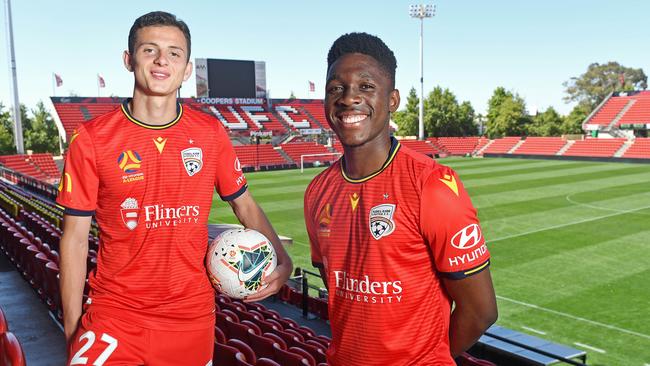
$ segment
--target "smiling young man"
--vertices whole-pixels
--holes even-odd
[[[327,356],[332,366],[353,365],[455,365],[453,359],[469,348],[496,319],[497,307],[489,270],[489,255],[470,198],[453,170],[401,145],[389,133],[390,114],[398,109],[400,96],[395,87],[396,61],[392,51],[378,38],[364,33],[350,33],[337,38],[329,52],[325,104],[326,118],[344,147],[344,157],[313,179],[305,194],[305,220],[311,244],[313,265],[319,268],[329,292],[329,314],[332,330],[332,342]]]
[[[276,233],[248,191],[245,178],[226,132],[219,123],[207,120],[194,111],[184,108],[176,99],[177,90],[192,72],[190,32],[186,24],[167,12],[151,12],[137,19],[130,30],[124,64],[134,75],[133,98],[124,102],[120,108],[81,125],[71,139],[57,203],[64,208],[64,232],[61,242],[61,290],[64,313],[64,327],[69,349],[68,365],[189,365],[204,366],[212,363],[215,315],[214,293],[205,271],[204,262],[208,242],[207,225],[214,189],[228,203],[243,226],[259,230],[272,241],[278,256],[278,267],[266,280],[268,287],[248,300],[259,300],[277,291],[290,275],[292,264]],[[90,292],[82,315],[82,301],[88,251],[88,236],[93,214],[100,228],[100,243],[96,270],[89,275]]]

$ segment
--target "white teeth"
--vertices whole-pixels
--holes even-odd
[[[359,122],[367,117],[366,115],[346,115],[341,118],[344,123],[354,123]]]

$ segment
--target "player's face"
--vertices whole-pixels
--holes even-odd
[[[343,145],[353,147],[358,146],[371,142],[385,142],[388,138],[390,113],[396,111],[400,101],[399,92],[392,87],[391,79],[374,58],[363,54],[351,53],[343,56],[333,63],[328,71],[325,98],[325,113],[331,127],[337,135]]]
[[[188,60],[186,40],[182,31],[176,27],[170,26],[149,26],[141,29],[137,32],[136,43],[132,55],[125,51],[124,56],[124,63],[128,70],[134,73],[136,89],[147,95],[163,96],[174,95],[182,82],[188,79],[192,70],[192,65]]]

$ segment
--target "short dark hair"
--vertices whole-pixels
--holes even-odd
[[[378,37],[364,32],[355,32],[341,35],[332,45],[328,53],[327,59],[328,65],[328,71],[334,62],[345,54],[352,53],[360,53],[372,57],[380,64],[391,80],[393,87],[395,83],[395,75],[397,64],[393,51]]]
[[[128,49],[130,54],[133,55],[137,37],[137,32],[144,27],[155,26],[172,26],[176,27],[182,31],[185,37],[187,45],[187,59],[189,62],[191,51],[191,37],[189,29],[186,23],[178,18],[173,14],[161,11],[154,11],[141,16],[135,20],[130,30],[128,38]]]

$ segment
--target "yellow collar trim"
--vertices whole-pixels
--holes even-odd
[[[357,179],[354,179],[347,176],[344,169],[344,160],[345,156],[343,156],[340,162],[340,167],[341,173],[343,177],[347,182],[352,183],[362,183],[367,181],[380,174],[391,164],[395,157],[401,146],[398,140],[392,137],[392,143],[391,148],[387,159],[380,169],[373,173],[365,177]]]
[[[139,126],[149,129],[156,130],[160,130],[165,129],[171,127],[177,123],[181,118],[183,114],[183,105],[177,102],[177,115],[175,119],[165,124],[161,125],[153,125],[142,122],[138,120],[130,114],[128,108],[128,104],[129,100],[127,100],[122,103],[121,108],[123,113],[126,117],[128,119],[132,122]]]

